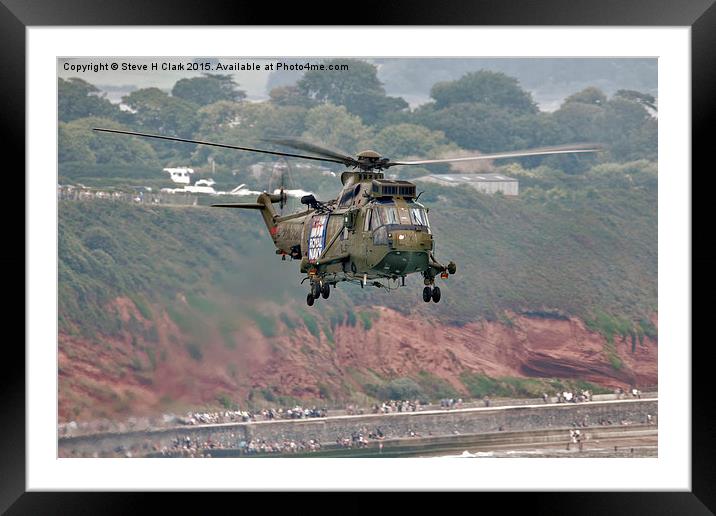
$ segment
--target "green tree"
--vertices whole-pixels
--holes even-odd
[[[258,103],[238,103],[222,101],[201,108],[197,114],[202,123],[196,135],[202,139],[230,144],[266,147],[266,143],[258,142],[262,138],[273,136],[298,136],[303,133],[305,126],[306,109],[295,106],[278,106],[268,102]],[[195,162],[213,157],[217,163],[235,166],[246,165],[268,159],[266,155],[202,146],[198,146],[193,156]]]
[[[355,95],[346,106],[351,112],[361,117],[364,122],[369,125],[380,125],[384,120],[393,114],[402,112],[409,107],[408,103],[403,99],[398,97],[391,97],[378,93],[363,92],[365,93]]]
[[[278,106],[271,103],[237,103],[225,101],[221,101],[214,104],[202,107],[198,112],[198,117],[201,121],[198,133],[204,135],[227,130],[235,130],[243,133],[244,137],[261,138],[268,136],[297,136],[303,132],[305,125],[304,120],[307,110],[296,106]]]
[[[530,94],[521,88],[518,80],[503,73],[484,70],[467,74],[455,81],[439,82],[432,87],[430,95],[435,100],[436,108],[440,109],[463,103],[479,103],[485,105],[495,106],[515,112],[528,113],[537,113],[537,107]]]
[[[218,102],[202,107],[198,110],[197,114],[200,121],[200,125],[196,135],[205,136],[219,132],[241,124],[242,122],[242,114],[246,111],[247,107],[242,104],[229,101],[218,101]]]
[[[204,76],[181,79],[175,83],[171,93],[173,97],[180,98],[186,101],[202,106],[224,100],[238,102],[246,97],[245,91],[239,89],[239,85],[234,80],[231,75],[213,74],[202,74]]]
[[[604,106],[599,106],[594,104],[579,102],[565,102],[553,115],[555,121],[566,131],[567,139],[565,143],[569,142],[590,141],[603,141],[604,131]]]
[[[657,155],[657,121],[647,111],[642,103],[637,101],[627,100],[622,97],[615,97],[609,100],[605,108],[604,119],[604,139],[608,144],[613,158],[622,161],[629,161],[643,158],[656,159]]]
[[[615,98],[621,98],[639,103],[657,112],[656,100],[654,96],[649,94],[643,93],[637,91],[631,90],[619,89],[614,95]]]
[[[528,114],[520,115],[511,119],[512,145],[515,149],[524,149],[558,145],[568,142],[574,137],[571,131],[557,121],[552,113],[541,112],[536,114]],[[527,168],[535,168],[546,162],[550,157],[538,156],[520,158],[515,161]],[[552,163],[552,167],[563,169],[572,162],[566,161]]]
[[[311,109],[306,113],[304,138],[318,142],[322,144],[351,154],[370,146],[372,134],[370,128],[364,125],[361,119],[357,116],[349,113],[346,107],[329,104],[324,104]]]
[[[607,101],[606,95],[599,89],[595,87],[588,87],[567,97],[564,101],[564,105],[571,102],[577,102],[585,104],[589,104],[599,106],[604,106]]]
[[[94,117],[75,119],[68,123],[60,123],[58,135],[58,150],[60,163],[73,161],[88,164],[112,164],[123,165],[140,164],[155,167],[159,166],[157,155],[152,146],[145,140],[96,132],[91,129],[95,127],[103,127],[112,129],[127,130],[127,127],[113,120]]]
[[[349,70],[319,70],[306,72],[297,85],[299,90],[305,95],[320,102],[328,102],[338,105],[346,105],[354,95],[360,95],[365,92],[384,93],[383,87],[377,76],[377,67],[367,62],[354,59],[329,59],[321,63],[327,67],[333,67],[348,66]]]
[[[58,127],[58,160],[60,163],[67,162],[73,162],[96,163],[96,157],[94,153],[91,149],[90,144],[93,134],[84,127],[78,128],[74,125],[70,125],[64,122],[59,122]]]
[[[327,66],[334,66],[347,65],[349,70],[337,70],[307,71],[297,85],[298,91],[308,98],[317,102],[345,106],[350,113],[360,116],[363,121],[368,124],[373,124],[381,120],[386,113],[404,110],[408,108],[408,104],[401,98],[386,96],[385,90],[377,75],[377,67],[365,61],[341,58],[326,60],[322,63]]]
[[[384,127],[375,137],[376,145],[380,147],[380,153],[393,159],[414,156],[419,157],[434,156],[440,148],[448,143],[444,133],[440,131],[432,131],[425,127],[414,124],[400,124]]]
[[[605,133],[605,114],[606,98],[601,91],[595,88],[587,88],[568,97],[556,112],[546,116],[555,124],[558,129],[555,133],[556,139],[552,141],[544,141],[540,144],[560,144],[580,142],[593,142],[606,144]],[[604,158],[604,153],[598,154],[567,154],[530,158],[525,160],[525,165],[543,164],[554,169],[558,169],[571,174],[579,174],[584,172],[597,161]]]
[[[658,160],[658,122],[656,118],[650,118],[637,130],[630,135],[631,139],[633,151],[624,159],[640,159],[644,158],[653,161]]]
[[[570,131],[561,125],[555,118],[552,113],[541,112],[536,114],[526,114],[515,117],[512,120],[514,130],[515,146],[519,148],[527,148],[554,145],[565,143],[571,135]]]
[[[593,141],[608,144],[608,153],[602,158],[623,161],[642,159],[657,159],[657,120],[649,113],[648,109],[654,109],[654,97],[630,90],[621,90],[608,101],[601,91],[595,88],[587,88],[568,97],[559,109],[553,114],[555,121],[568,130],[567,141]],[[564,157],[555,157],[545,161],[553,165]]]
[[[66,80],[61,78],[58,81],[58,120],[66,122],[80,118],[94,116],[101,117],[116,118],[120,115],[120,111],[118,107],[105,98],[104,94],[100,94],[100,90],[93,85],[79,78],[70,78]]]
[[[433,130],[442,131],[449,139],[465,149],[478,149],[483,152],[495,152],[513,148],[515,143],[513,117],[508,111],[492,106],[476,103],[452,104],[444,109],[437,109],[433,106],[429,105],[416,111],[415,120]]]
[[[134,121],[144,129],[147,129],[167,135],[185,137],[190,137],[198,127],[198,120],[196,115],[197,105],[180,98],[173,97],[158,88],[153,87],[137,90],[124,97],[122,101],[134,111]]]
[[[314,107],[317,103],[316,101],[303,94],[296,85],[274,87],[269,93],[270,101],[274,104],[280,106],[298,106],[308,108]]]

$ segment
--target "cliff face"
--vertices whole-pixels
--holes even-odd
[[[154,320],[145,319],[131,300],[119,298],[112,303],[124,322],[133,321],[133,331],[123,330],[118,336],[90,338],[59,334],[59,421],[152,414],[192,407],[217,406],[220,396],[241,403],[252,393],[268,390],[277,395],[314,399],[325,397],[337,398],[363,390],[361,379],[369,376],[379,378],[414,377],[424,371],[449,383],[459,392],[468,393],[459,376],[468,371],[491,377],[530,377],[578,379],[608,387],[656,386],[658,343],[647,337],[633,345],[630,338],[615,337],[613,346],[578,319],[533,317],[508,313],[501,322],[474,322],[459,327],[411,317],[384,307],[372,308],[370,321],[330,326],[319,321],[309,332],[309,325],[278,325],[276,333],[268,337],[251,323],[228,335],[209,328],[199,341],[186,336],[165,312],[153,306]]]
[[[657,384],[657,344],[647,339],[632,355],[630,343],[617,342],[617,352],[625,364],[618,370],[613,369],[604,353],[605,342],[603,337],[586,329],[584,323],[576,319],[563,320],[534,318],[511,314],[509,323],[501,322],[470,323],[462,327],[447,326],[411,320],[387,309],[380,309],[381,317],[367,334],[350,330],[340,333],[338,352],[342,364],[358,367],[368,367],[392,376],[409,376],[423,369],[442,377],[457,386],[456,377],[462,370],[478,371],[492,377],[500,376],[574,378],[614,387],[628,384],[653,385]]]

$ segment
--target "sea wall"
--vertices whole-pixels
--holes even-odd
[[[281,420],[215,425],[184,426],[151,431],[101,434],[60,438],[58,443],[59,457],[104,456],[131,453],[131,456],[142,456],[165,448],[169,449],[177,439],[201,443],[208,442],[220,448],[236,448],[241,441],[264,440],[271,442],[288,439],[296,442],[316,440],[323,444],[335,443],[337,439],[350,438],[353,432],[361,432],[365,435],[379,428],[387,439],[407,437],[412,433],[425,437],[568,428],[573,426],[588,427],[609,426],[647,423],[648,415],[656,422],[658,414],[658,399],[631,399],[615,401],[596,401],[577,404],[573,403],[461,409],[402,413],[344,416],[299,420]]]

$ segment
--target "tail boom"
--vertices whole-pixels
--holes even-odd
[[[276,245],[277,238],[277,225],[276,220],[278,216],[272,204],[281,201],[281,194],[269,194],[264,192],[258,196],[255,203],[232,203],[212,204],[211,207],[231,208],[244,209],[259,210],[273,240]]]

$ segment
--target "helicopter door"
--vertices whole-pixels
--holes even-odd
[[[365,211],[366,214],[363,221],[363,225],[362,240],[365,258],[368,267],[374,266],[377,260],[374,251],[373,231],[381,225],[379,212],[377,208],[370,208]]]
[[[332,241],[337,232],[341,234],[332,246],[329,254],[338,252],[342,255],[345,251],[345,240],[347,232],[343,225],[343,215],[337,214],[333,214],[329,217],[327,234],[326,239]]]

